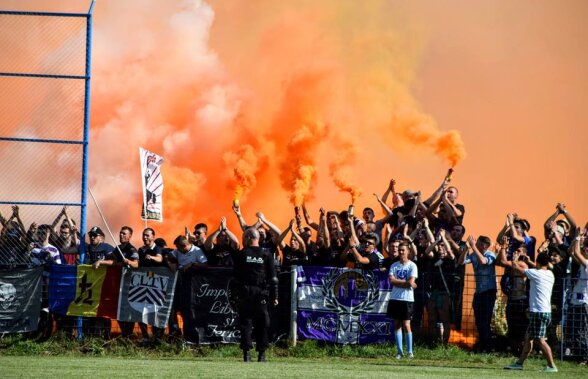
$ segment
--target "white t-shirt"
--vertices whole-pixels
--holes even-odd
[[[390,268],[389,272],[390,272],[389,276],[401,280],[406,280],[412,277],[417,278],[418,276],[418,270],[416,265],[413,261],[409,261],[404,265],[399,261],[393,264]],[[405,288],[403,287],[393,286],[391,293],[391,299],[396,300],[414,302],[414,289],[411,287]]]
[[[555,280],[553,273],[549,270],[533,269],[526,269],[524,272],[530,281],[530,297],[529,301],[530,307],[530,312],[545,313],[551,313],[551,301],[552,291]]]
[[[580,266],[580,267],[577,273],[577,279],[572,292],[571,304],[576,305],[581,305],[588,304],[588,266]]]
[[[192,244],[192,248],[186,254],[182,253],[177,250],[173,250],[171,254],[177,260],[179,269],[183,269],[187,265],[194,263],[207,263],[207,259],[203,251],[198,247]]]

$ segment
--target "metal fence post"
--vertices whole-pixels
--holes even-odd
[[[297,266],[291,266],[291,302],[290,306],[291,310],[290,315],[290,340],[291,346],[296,346],[297,342]]]

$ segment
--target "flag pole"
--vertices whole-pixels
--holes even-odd
[[[88,192],[89,192],[98,211],[108,232],[114,243],[116,248],[122,257],[124,258],[124,254],[123,256],[121,249],[120,251],[119,245],[113,235],[106,220],[98,203],[94,195],[89,186],[88,187]]]

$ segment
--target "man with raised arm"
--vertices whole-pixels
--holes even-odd
[[[539,345],[548,364],[543,372],[557,372],[551,349],[546,341],[546,336],[547,328],[551,321],[551,300],[552,290],[555,279],[553,274],[549,269],[550,258],[547,253],[542,253],[537,256],[536,263],[537,269],[530,269],[516,261],[512,260],[509,262],[513,270],[524,274],[530,281],[530,297],[529,301],[530,307],[530,319],[524,346],[521,354],[518,360],[513,364],[506,366],[505,369],[516,370],[522,370],[524,362],[533,347],[534,340]]]
[[[226,217],[221,217],[219,226],[205,241],[204,246],[209,264],[214,267],[233,267],[233,259],[232,257],[235,252],[239,250],[240,245],[238,239],[228,228]]]

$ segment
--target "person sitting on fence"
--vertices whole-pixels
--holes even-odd
[[[236,236],[231,232],[227,226],[226,217],[222,216],[220,222],[219,227],[207,238],[204,244],[205,250],[209,264],[214,267],[233,267],[233,254],[239,250],[240,246],[239,242]]]
[[[301,237],[296,231],[294,218],[292,219],[287,227],[280,235],[277,243],[282,253],[282,270],[289,270],[292,265],[302,265],[308,263],[308,257],[306,254],[306,245]],[[284,240],[291,232],[290,245],[286,244]]]
[[[439,238],[431,245],[427,249],[427,256],[430,252],[434,252],[434,256],[431,261],[432,265],[430,275],[431,279],[430,283],[431,295],[427,305],[428,315],[429,334],[444,345],[448,345],[450,334],[451,307],[454,290],[453,285],[454,283],[453,278],[456,266],[455,255],[451,246],[446,239],[445,231],[441,228]]]
[[[395,337],[397,350],[396,359],[400,359],[404,356],[403,345],[403,325],[406,331],[407,353],[409,358],[413,358],[413,349],[411,323],[414,299],[414,288],[417,286],[415,281],[418,276],[418,270],[416,264],[409,260],[411,248],[408,242],[403,241],[399,247],[399,261],[393,264],[389,270],[389,282],[393,286],[389,302],[387,308],[387,317],[394,320]]]
[[[580,266],[579,270],[577,271],[575,283],[572,290],[566,325],[568,325],[567,335],[569,336],[572,343],[573,355],[581,357],[581,361],[584,365],[588,363],[588,245],[587,230],[582,231],[577,227],[571,247],[573,257]]]
[[[490,239],[485,236],[479,236],[477,241],[470,235],[467,240],[469,250],[467,254],[463,254],[461,258],[460,264],[466,264],[470,263],[473,265],[476,284],[476,289],[474,295],[472,304],[474,312],[475,321],[479,336],[478,349],[482,352],[487,352],[491,351],[491,324],[494,307],[496,299],[496,283],[495,264],[496,256],[492,251],[488,250],[491,245]]]
[[[555,278],[553,274],[549,269],[549,255],[542,253],[537,256],[536,263],[537,269],[529,269],[519,261],[509,261],[512,269],[524,274],[530,281],[530,320],[526,335],[525,344],[518,360],[513,364],[506,366],[505,369],[518,370],[522,370],[524,362],[533,347],[533,341],[536,341],[541,349],[547,361],[548,365],[544,370],[546,372],[556,372],[558,371],[553,358],[551,349],[546,341],[546,334],[547,328],[551,320],[551,294]]]
[[[512,262],[518,263],[521,268],[535,268],[534,262],[530,261],[526,253],[526,245],[522,244],[515,251],[510,262],[507,258],[507,250],[509,245],[508,236],[503,236],[502,244],[498,245],[499,253],[497,259],[497,264],[506,268],[500,282],[503,293],[507,296],[506,313],[506,317],[508,329],[508,338],[513,352],[517,355],[521,353],[525,340],[525,331],[528,325],[528,320],[527,315],[529,304],[527,293],[527,285],[526,276],[522,273],[510,268]]]

